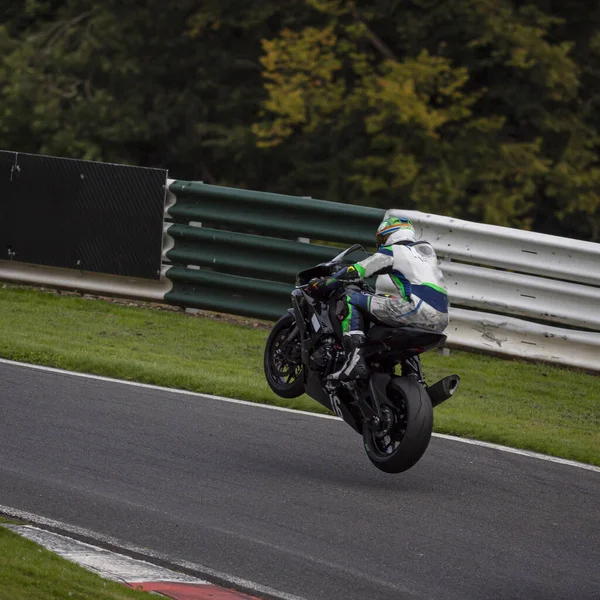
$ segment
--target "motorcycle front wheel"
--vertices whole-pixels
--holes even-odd
[[[274,326],[267,340],[264,355],[264,371],[269,386],[279,396],[285,398],[295,398],[301,396],[305,390],[303,367],[301,360],[301,342],[299,333],[291,340],[287,340],[296,325],[293,316],[286,312]]]
[[[411,378],[393,378],[387,386],[387,402],[381,404],[384,421],[378,428],[367,424],[363,429],[363,441],[368,458],[380,470],[389,473],[400,473],[413,467],[423,455],[429,444],[433,427],[433,411],[430,399],[426,391],[418,382]]]

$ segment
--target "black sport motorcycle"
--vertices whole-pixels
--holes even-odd
[[[349,254],[363,248],[356,243],[330,261],[300,272],[297,277],[297,285],[291,295],[292,307],[274,326],[267,340],[264,356],[264,370],[268,384],[275,393],[284,398],[294,398],[306,393],[340,417],[362,436],[367,456],[377,468],[388,473],[399,473],[411,468],[423,455],[430,441],[433,425],[433,408],[451,397],[457,390],[460,380],[457,375],[447,376],[431,386],[426,385],[420,363],[419,354],[443,345],[446,335],[413,326],[391,327],[372,323],[368,325],[365,355],[371,370],[370,379],[342,382],[328,379],[328,375],[338,370],[345,361],[341,325],[336,315],[336,303],[344,293],[344,287],[325,300],[313,297],[306,292],[307,283],[314,277],[330,276],[347,264],[344,260]],[[351,283],[346,289],[372,289],[365,283]],[[401,375],[395,373],[399,364]]]

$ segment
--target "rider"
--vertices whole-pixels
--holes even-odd
[[[346,283],[356,282],[377,275],[375,294],[364,291],[348,291],[337,304],[336,313],[341,322],[346,359],[340,370],[330,375],[330,379],[347,380],[368,378],[369,370],[363,354],[363,348],[365,340],[364,313],[368,314],[371,321],[389,326],[414,325],[440,333],[448,326],[448,300],[443,278],[434,249],[428,242],[416,240],[414,227],[409,219],[400,217],[388,217],[377,228],[377,252],[362,261],[343,268],[330,277],[312,279],[308,285],[308,291],[314,295],[328,297]]]

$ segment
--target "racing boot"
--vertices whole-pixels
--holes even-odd
[[[343,335],[343,342],[346,353],[346,360],[339,370],[329,375],[328,379],[340,381],[346,381],[360,379],[365,379],[369,377],[370,371],[364,356],[364,347],[366,336],[361,332],[352,333]]]

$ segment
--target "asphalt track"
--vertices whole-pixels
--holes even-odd
[[[2,363],[0,369],[0,503],[85,528],[182,560],[194,562],[311,600],[470,599],[600,599],[600,476],[597,472],[435,437],[421,463],[404,475],[388,476],[370,466],[357,435],[339,421],[43,371]]]

